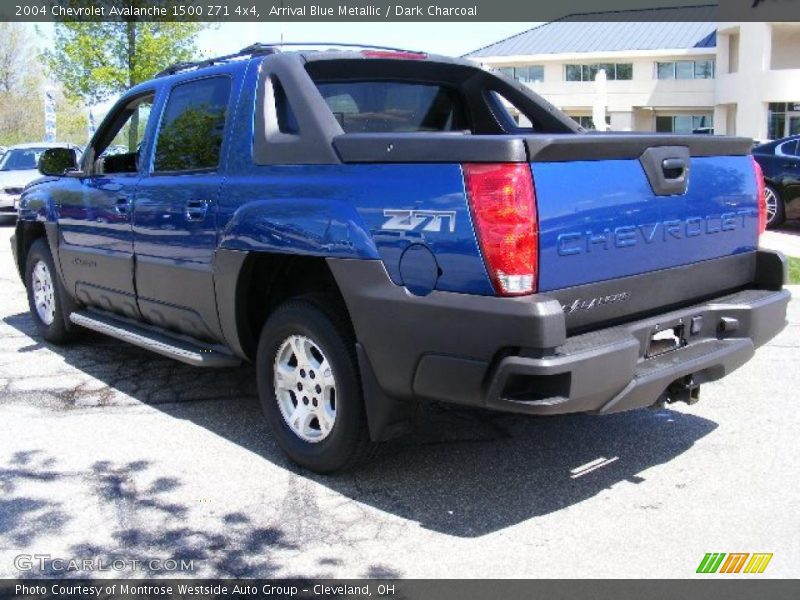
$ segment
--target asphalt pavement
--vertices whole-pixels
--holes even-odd
[[[705,552],[766,552],[774,555],[762,577],[797,577],[800,560],[800,418],[799,414],[800,301],[790,304],[790,325],[749,363],[721,382],[704,386],[699,404],[601,417],[585,416],[534,418],[497,414],[434,404],[425,407],[417,434],[387,447],[378,460],[348,475],[323,477],[303,472],[283,458],[263,421],[256,401],[253,369],[199,370],[92,333],[69,347],[53,347],[36,335],[9,248],[10,227],[0,229],[0,578],[18,575],[276,577],[692,577]]]
[[[761,242],[762,246],[770,249],[777,250],[788,256],[796,257],[800,257],[800,220],[794,220],[785,222],[781,227],[774,230],[767,231],[762,235]]]

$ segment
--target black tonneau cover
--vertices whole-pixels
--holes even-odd
[[[524,140],[520,137],[505,135],[494,135],[478,136],[453,133],[394,133],[388,134],[352,133],[338,136],[333,139],[334,148],[343,163],[452,163],[475,162],[527,162],[528,156]]]
[[[525,140],[531,162],[562,162],[580,160],[637,159],[650,147],[667,146],[671,147],[682,146],[689,148],[691,157],[745,155],[751,154],[752,142],[751,138],[705,135],[695,135],[612,132],[606,133],[588,132],[581,134],[528,135]]]
[[[691,157],[749,155],[753,143],[749,138],[720,136],[636,133],[593,133],[502,135],[474,135],[454,133],[360,133],[339,135],[333,139],[333,146],[343,163],[417,163],[504,162],[555,162],[624,159],[638,159],[649,147],[688,147]]]

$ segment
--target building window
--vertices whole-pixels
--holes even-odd
[[[704,60],[690,61],[656,62],[656,77],[661,80],[682,79],[710,79],[714,78],[714,60]]]
[[[794,135],[800,133],[800,102],[790,102],[788,103],[769,103],[768,108],[768,138],[774,140],[790,135]]]
[[[713,117],[702,115],[658,115],[656,118],[656,132],[663,133],[713,133]]]
[[[657,79],[662,80],[671,79],[675,79],[675,63],[662,63],[658,62],[656,69]]]
[[[595,130],[596,128],[592,116],[571,116],[572,119],[582,127],[587,130]],[[605,119],[606,121],[607,129],[610,124],[610,116],[606,115]]]
[[[565,65],[565,81],[594,81],[597,74],[600,69],[605,69],[607,80],[632,80],[632,63],[600,63],[598,64],[585,64],[581,65],[573,64],[569,64]]]
[[[581,65],[570,65],[566,65],[565,76],[566,81],[582,81],[581,70]]]
[[[786,103],[770,103],[768,113],[768,139],[778,139],[784,137],[786,113]]]
[[[701,61],[694,61],[694,79],[714,79],[714,64],[715,64],[713,60],[705,60]]]
[[[632,80],[632,63],[621,63],[615,65],[616,69],[616,80]]]
[[[675,79],[694,79],[694,61],[679,61],[675,63]]]
[[[544,80],[544,67],[540,65],[532,65],[528,66],[506,67],[499,67],[498,70],[509,77],[524,83],[540,82]]]

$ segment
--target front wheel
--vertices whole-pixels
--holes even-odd
[[[785,208],[782,200],[776,189],[768,183],[765,187],[765,195],[766,213],[767,221],[766,225],[768,229],[772,229],[781,225],[785,220]]]
[[[35,241],[31,246],[26,258],[25,279],[29,305],[31,315],[42,337],[51,343],[62,344],[71,340],[73,336],[66,326],[68,299],[61,283],[48,245],[45,239],[41,238]]]
[[[289,301],[277,308],[264,325],[260,338],[256,360],[259,397],[266,417],[281,449],[296,463],[318,473],[328,473],[347,469],[365,460],[375,446],[369,438],[363,398],[355,353],[355,341],[346,315],[332,303],[320,298],[303,298]]]

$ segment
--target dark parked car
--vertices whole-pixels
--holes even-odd
[[[766,185],[767,223],[768,228],[773,228],[778,226],[788,219],[800,217],[800,136],[792,136],[755,147],[752,151],[755,158],[762,168]]]

